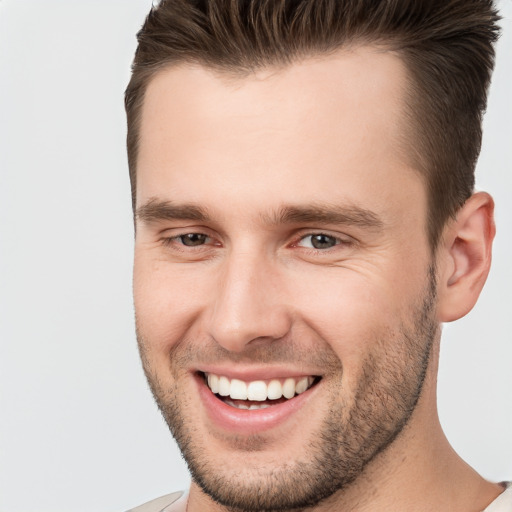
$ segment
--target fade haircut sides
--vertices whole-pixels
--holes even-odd
[[[152,9],[138,35],[138,44],[125,97],[128,127],[127,144],[133,206],[136,198],[136,166],[142,105],[149,81],[160,69],[184,62],[195,63],[217,71],[244,76],[264,67],[289,65],[309,57],[331,54],[347,45],[373,45],[398,54],[407,66],[409,77],[406,117],[411,134],[407,141],[407,148],[413,164],[424,177],[428,193],[429,208],[427,229],[431,248],[435,249],[443,226],[473,192],[475,167],[481,144],[481,123],[494,62],[493,44],[498,36],[498,14],[491,0],[164,0]]]

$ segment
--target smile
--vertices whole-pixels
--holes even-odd
[[[276,369],[274,374],[269,368],[238,370],[234,375],[219,369],[206,369],[195,371],[195,381],[203,409],[207,416],[207,422],[211,431],[222,432],[222,436],[228,433],[249,436],[285,426],[288,421],[298,421],[307,417],[315,410],[313,404],[318,404],[314,397],[319,397],[319,391],[322,387],[323,377],[318,375],[293,375],[286,369]]]
[[[205,372],[204,376],[205,382],[210,390],[227,405],[239,409],[253,410],[265,408],[280,404],[297,396],[305,392],[317,382],[320,378],[313,376],[291,377],[283,379],[257,380],[247,382],[237,379],[231,379],[225,376]]]

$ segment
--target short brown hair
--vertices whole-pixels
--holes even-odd
[[[414,135],[408,143],[414,163],[426,179],[429,199],[428,232],[431,247],[435,249],[442,228],[473,192],[475,167],[480,149],[482,133],[481,126],[494,59],[493,44],[498,36],[498,14],[491,0],[162,0],[158,6],[152,8],[138,36],[138,44],[125,97],[128,125],[127,144],[133,205],[136,197],[136,169],[141,111],[147,85],[156,72],[172,64],[191,62],[223,72],[248,74],[262,67],[287,65],[307,57],[331,53],[349,44],[373,44],[398,53],[406,65],[410,76],[407,114]]]

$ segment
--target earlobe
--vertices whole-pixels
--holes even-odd
[[[440,322],[449,322],[460,318],[468,313],[475,304],[486,280],[490,267],[493,241],[495,233],[494,216],[494,203],[492,197],[488,194],[481,191],[472,195],[458,212],[455,220],[448,223],[444,231],[437,258],[439,272],[438,277],[438,313]]]

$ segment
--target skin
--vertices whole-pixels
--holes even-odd
[[[454,453],[443,434],[437,417],[435,388],[441,322],[455,320],[472,309],[487,275],[493,234],[492,200],[486,193],[475,194],[445,228],[438,250],[433,255],[426,234],[427,200],[424,181],[408,157],[403,99],[408,76],[398,56],[366,47],[237,78],[214,73],[199,66],[181,65],[159,72],[148,86],[142,114],[140,150],[137,165],[137,203],[134,290],[138,336],[144,367],[157,400],[185,452],[211,474],[238,489],[262,488],[288,475],[288,487],[313,458],[330,421],[337,437],[327,451],[335,453],[340,440],[350,440],[366,423],[349,419],[361,411],[384,430],[364,443],[374,449],[341,487],[309,510],[393,510],[482,511],[503,489],[482,479]],[[194,374],[203,364],[245,370],[278,367],[297,373],[323,376],[314,393],[288,420],[265,432],[235,433],[212,422],[200,398]],[[188,502],[188,512],[226,510],[193,481],[188,499],[175,506],[180,511]],[[326,233],[336,244],[323,250],[311,247],[311,234]],[[204,244],[190,247],[179,237],[191,233],[205,234]],[[318,216],[318,209],[342,212],[345,218]],[[292,207],[304,214],[284,217],[277,214]],[[331,462],[340,464],[348,455],[340,450]],[[360,394],[371,367],[369,393]],[[209,216],[197,217],[198,207]]]

